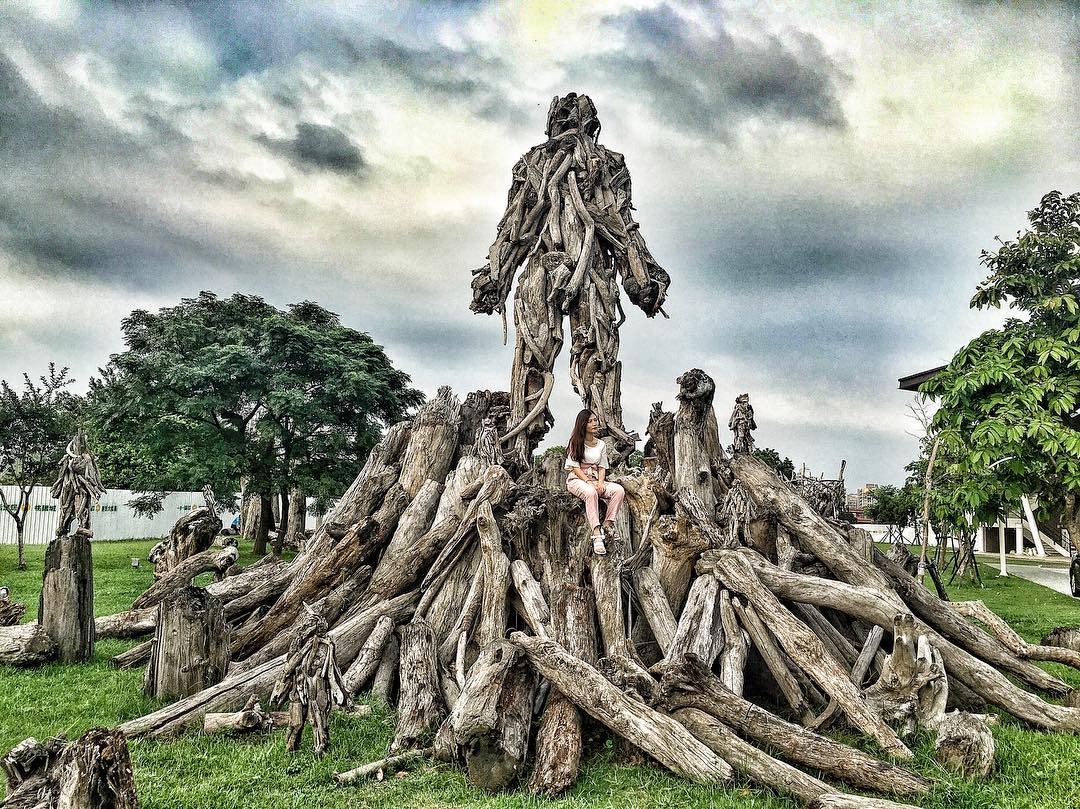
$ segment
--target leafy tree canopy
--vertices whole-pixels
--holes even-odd
[[[18,495],[10,501],[0,489],[0,505],[16,523],[18,541],[19,569],[25,568],[23,553],[23,532],[25,515],[33,485],[53,483],[65,447],[75,430],[83,400],[66,389],[73,382],[66,368],[58,369],[51,363],[47,374],[36,383],[25,373],[21,387],[13,387],[6,381],[0,381],[0,483],[18,486]]]
[[[246,480],[250,491],[266,495],[296,486],[311,496],[336,496],[351,480],[385,425],[399,420],[423,398],[368,335],[342,325],[335,314],[308,300],[279,310],[261,298],[237,293],[226,299],[205,292],[157,312],[135,310],[122,323],[127,350],[112,356],[100,379],[91,380],[90,406],[98,432],[102,434],[100,465],[106,480],[144,491],[197,489],[208,482],[225,497]]]
[[[795,469],[793,461],[786,456],[782,458],[777,450],[770,448],[756,448],[751,452],[754,457],[764,462],[786,480],[790,480],[794,475]]]
[[[1076,497],[1080,487],[1080,213],[1080,194],[1065,196],[1056,191],[1045,195],[1036,209],[1028,213],[1030,227],[992,252],[983,251],[982,263],[991,273],[979,286],[970,304],[974,308],[1000,307],[1004,302],[1026,317],[1008,319],[1002,328],[985,332],[958,351],[946,369],[922,386],[922,392],[941,403],[932,421],[947,459],[945,472],[956,480],[953,506],[985,520],[1017,506],[1022,495],[1039,494],[1044,511],[1065,503],[1065,525],[1075,546],[1080,549],[1080,516]]]

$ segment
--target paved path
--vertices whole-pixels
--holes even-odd
[[[1009,575],[1017,576],[1047,587],[1064,594],[1070,595],[1070,588],[1068,566],[1045,566],[1022,564],[1007,565]]]

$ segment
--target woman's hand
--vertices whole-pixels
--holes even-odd
[[[598,480],[596,481],[592,481],[592,485],[599,495],[603,495],[605,488],[604,483]]]

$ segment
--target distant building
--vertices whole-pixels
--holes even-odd
[[[865,516],[865,511],[876,502],[875,490],[879,488],[879,484],[873,483],[866,483],[863,487],[846,496],[846,510],[853,514],[857,522],[862,523],[867,523],[872,522],[869,518]]]

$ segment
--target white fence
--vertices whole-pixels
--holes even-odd
[[[205,504],[201,493],[187,492],[175,492],[165,495],[162,511],[150,517],[138,516],[127,504],[136,494],[128,490],[110,490],[92,507],[91,524],[95,540],[115,540],[135,538],[163,538],[182,515]],[[58,520],[57,501],[51,497],[48,486],[37,486],[32,491],[26,514],[24,540],[28,544],[46,544],[55,534]],[[0,545],[13,545],[17,543],[16,523],[6,512],[0,511]],[[2,486],[3,492],[9,504],[17,504],[19,495],[17,486]],[[224,526],[229,527],[236,513],[227,511],[220,514]]]

